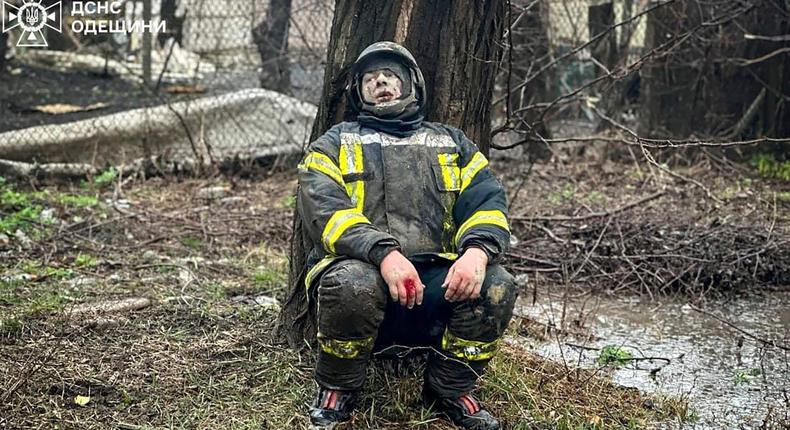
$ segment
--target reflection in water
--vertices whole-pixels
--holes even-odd
[[[529,348],[544,356],[588,367],[596,366],[597,350],[608,345],[624,346],[636,357],[662,357],[670,360],[669,365],[660,360],[638,361],[614,372],[612,376],[615,382],[647,392],[674,395],[687,395],[700,420],[683,428],[760,428],[767,416],[774,427],[790,421],[790,352],[774,347],[768,347],[713,318],[696,311],[687,304],[670,299],[663,299],[652,302],[630,298],[583,294],[563,300],[562,292],[558,286],[553,290],[538,291],[536,304],[532,305],[532,297],[523,297],[517,307],[516,314],[577,333],[543,341],[528,338]],[[705,310],[728,320],[741,329],[760,338],[777,340],[785,345],[790,345],[790,293],[768,293],[717,301],[706,301]],[[580,330],[592,334],[593,340],[581,338]]]

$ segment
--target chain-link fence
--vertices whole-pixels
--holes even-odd
[[[193,167],[298,152],[308,139],[321,89],[334,6],[334,0],[131,0],[109,2],[118,6],[91,14],[85,5],[103,2],[62,1],[62,34],[43,27],[49,50],[23,47],[24,24],[3,34],[8,37],[5,70],[0,78],[0,164],[5,172],[24,174],[45,168],[57,173],[82,174],[112,165],[132,167],[155,160],[165,165]],[[649,134],[656,130],[681,130],[675,135],[694,132],[683,120],[709,134],[735,138],[754,130],[750,104],[769,99],[785,100],[787,86],[759,67],[774,68],[788,57],[770,54],[788,27],[787,6],[766,25],[758,19],[769,9],[783,9],[779,3],[762,0],[747,2],[679,2],[644,0],[509,0],[503,44],[505,48],[494,103],[494,128],[507,138],[494,141],[501,145],[524,137],[547,144],[558,121],[572,117],[595,123],[606,117],[637,128],[637,114],[649,120],[639,128]],[[691,110],[714,100],[706,95],[727,90],[727,75],[716,75],[739,61],[751,66],[741,71],[750,88],[761,82],[766,84],[741,93],[735,106],[712,110],[719,117],[705,118],[688,114],[673,120],[670,95],[682,101],[684,94],[671,93],[674,86],[698,97],[688,102]],[[150,13],[153,28],[165,21],[167,32],[156,34],[149,50],[140,31],[75,33],[74,21],[101,29],[125,24],[128,30]],[[780,104],[774,123],[786,117],[787,108]],[[22,11],[23,1],[15,0],[11,10]],[[44,7],[55,7],[55,0],[39,0]],[[728,59],[734,55],[767,60]],[[652,109],[634,109],[636,102]],[[12,23],[4,8],[6,24]],[[698,82],[687,85],[696,74]]]
[[[165,166],[197,167],[236,159],[249,160],[272,155],[298,152],[308,138],[322,84],[324,62],[332,19],[333,1],[324,0],[275,0],[271,2],[260,0],[154,0],[117,2],[121,6],[91,14],[101,2],[62,2],[63,34],[47,31],[49,50],[17,46],[26,29],[20,26],[9,33],[9,69],[1,79],[0,159],[11,173],[27,173],[32,169],[79,175],[112,165],[133,167],[153,160]],[[73,22],[80,20],[85,28],[111,29],[123,22],[127,29],[144,19],[144,7],[150,7],[153,28],[164,20],[167,32],[155,35],[150,52],[145,49],[144,36],[139,32],[84,34],[74,32]],[[150,79],[146,82],[143,64],[150,58]],[[280,74],[286,80],[267,79]]]

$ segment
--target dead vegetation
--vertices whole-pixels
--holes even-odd
[[[297,354],[271,339],[278,299],[283,300],[295,176],[281,173],[261,179],[180,180],[174,177],[139,180],[115,177],[108,181],[41,187],[3,185],[3,221],[28,208],[27,217],[17,216],[15,231],[5,231],[0,250],[0,428],[304,428],[306,404],[313,394],[311,353]],[[694,262],[707,273],[724,263],[738,276],[700,285],[723,290],[739,287],[738,278],[778,287],[787,279],[787,202],[776,196],[775,183],[756,179],[746,188],[742,177],[716,181],[700,177],[716,194],[740,186],[724,205],[713,208],[697,193],[674,189],[672,179],[636,175],[628,165],[595,166],[560,164],[534,170],[523,188],[515,166],[498,164],[509,172],[517,241],[507,261],[511,269],[541,276],[538,282],[562,282],[658,294],[677,291],[702,292],[683,276],[661,289],[656,280],[637,285],[628,280],[652,272],[666,280]],[[483,396],[508,428],[646,428],[656,423],[693,417],[684,399],[658,399],[612,384],[603,369],[588,371],[546,361],[514,345],[506,345],[483,381]],[[397,371],[374,365],[360,412],[356,414],[352,428],[452,428],[420,407],[420,365],[418,361]],[[709,261],[652,257],[671,250],[658,248],[679,238],[677,231],[686,234],[670,253]],[[621,211],[605,213],[661,192],[660,196]],[[757,252],[739,267],[722,256],[745,256]],[[706,217],[721,220],[712,225]],[[132,303],[132,308],[112,307]]]

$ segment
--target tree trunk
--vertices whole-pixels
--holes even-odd
[[[290,67],[288,59],[288,45],[289,23],[291,14],[292,0],[271,0],[265,19],[253,29],[252,33],[262,64],[261,79],[261,87],[287,94],[291,94]]]
[[[511,2],[510,19],[510,36],[506,42],[511,44],[511,52],[507,53],[511,66],[509,81],[504,83],[504,91],[508,91],[522,83],[545,64],[551,60],[550,47],[547,30],[548,24],[547,7],[544,2],[534,3],[530,0],[516,0]],[[533,138],[522,147],[531,160],[547,160],[551,155],[551,151],[544,143],[538,140],[537,135],[547,139],[551,139],[551,131],[541,119],[544,109],[535,107],[531,109],[528,107],[552,100],[551,76],[553,68],[533,78],[531,82],[509,95],[507,110],[524,121],[517,121],[513,126],[520,132],[528,132]],[[534,124],[533,131],[522,124]]]
[[[8,33],[0,33],[0,75],[4,73],[5,69],[5,65],[6,61],[5,58],[7,50],[7,42],[8,36],[7,38]]]
[[[486,0],[475,2],[460,0],[450,0],[439,2],[427,0],[390,0],[375,2],[360,0],[337,0],[333,22],[325,72],[323,93],[310,140],[316,139],[330,127],[340,121],[353,119],[348,115],[345,94],[349,71],[360,52],[371,43],[384,40],[391,40],[402,44],[413,53],[425,77],[428,95],[426,120],[446,123],[461,128],[480,148],[484,153],[488,152],[491,136],[491,103],[496,65],[502,55],[499,42],[504,24],[504,0]],[[314,341],[315,325],[312,311],[307,304],[305,288],[303,284],[305,256],[313,244],[303,236],[299,217],[295,213],[289,282],[291,293],[281,312],[278,327],[278,334],[287,339],[293,347],[303,347],[305,343]]]
[[[614,3],[609,2],[588,6],[588,25],[589,35],[591,39],[602,33],[608,31],[607,35],[603,37],[591,45],[590,49],[592,57],[609,71],[615,66],[617,57],[617,40],[615,31],[609,31],[615,24]],[[596,76],[606,75],[606,71],[596,66]]]
[[[785,45],[769,38],[785,36],[790,28],[787,3],[783,0],[763,0],[754,2],[754,7],[739,15],[740,2],[723,2],[701,9],[696,2],[676,2],[649,15],[646,34],[646,49],[654,48],[706,21],[737,15],[735,19],[716,26],[706,26],[669,54],[652,61],[642,69],[643,106],[641,121],[641,132],[650,136],[681,138],[692,135],[734,139],[742,139],[764,136],[787,136],[790,129],[790,107],[784,99],[787,93],[788,55],[776,52]],[[756,39],[746,35],[760,35]]]
[[[170,38],[173,38],[181,47],[183,38],[183,26],[186,14],[179,16],[177,14],[177,0],[162,0],[160,11],[160,19],[166,23],[167,32],[161,33],[156,36],[160,47],[164,47],[166,41]]]

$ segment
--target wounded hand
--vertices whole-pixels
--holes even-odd
[[[421,305],[423,300],[424,287],[415,268],[411,262],[398,251],[391,251],[382,261],[380,267],[381,274],[388,286],[390,295],[394,301],[399,301],[402,306],[406,306],[410,309],[417,305]]]

